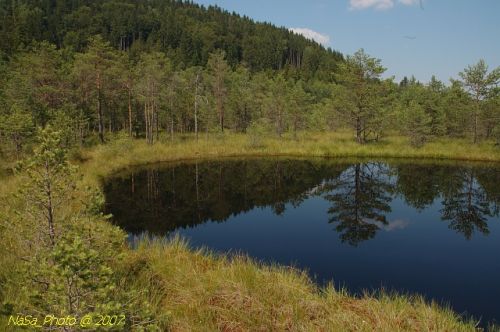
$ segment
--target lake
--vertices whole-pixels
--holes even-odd
[[[355,294],[382,288],[403,293],[417,293],[443,304],[448,304],[459,313],[481,319],[481,325],[500,320],[500,165],[462,162],[431,163],[419,161],[375,161],[359,160],[266,158],[262,159],[228,159],[154,165],[118,174],[105,183],[106,210],[114,216],[113,221],[129,233],[131,240],[142,234],[162,237],[177,234],[188,239],[192,247],[206,247],[214,251],[243,253],[265,262],[274,262],[306,269],[319,285],[331,281]]]

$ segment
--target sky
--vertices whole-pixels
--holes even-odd
[[[362,47],[369,55],[381,59],[383,64],[387,69],[385,77],[395,76],[398,81],[404,77],[413,75],[422,82],[428,82],[432,75],[446,83],[452,78],[459,78],[458,73],[471,64],[484,59],[491,69],[500,66],[500,0],[306,0],[194,0],[203,5],[217,5],[226,10],[248,16],[257,21],[264,21],[289,28],[345,54],[352,54]]]

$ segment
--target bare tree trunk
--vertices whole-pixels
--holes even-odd
[[[478,140],[477,130],[478,124],[478,120],[479,102],[480,104],[479,96],[477,96],[476,99],[476,103],[474,113],[474,136],[473,143],[476,144]]]
[[[128,91],[128,111],[129,129],[129,137],[132,137],[132,114],[131,97],[131,90],[129,86]]]
[[[148,117],[148,113],[147,102],[145,102],[144,107],[144,111],[145,129],[146,140],[149,144],[149,130]]]
[[[172,113],[171,120],[171,139],[173,142],[174,138],[174,118]]]
[[[55,238],[54,217],[54,213],[52,199],[52,191],[50,177],[49,165],[45,163],[45,171],[47,180],[46,183],[46,189],[45,187],[47,198],[47,207],[46,205],[47,212],[47,216],[49,235],[50,241],[52,246],[56,245],[55,244]]]
[[[195,84],[196,84],[195,90],[194,103],[194,111],[195,129],[195,136],[197,141],[198,139],[198,103],[199,83],[199,73],[197,73],[196,80]]]
[[[363,143],[362,132],[362,128],[361,119],[358,115],[356,118],[356,139],[359,144]]]
[[[154,127],[156,131],[156,141],[159,141],[159,113],[157,108],[156,105],[155,101],[153,99],[153,113]]]
[[[219,117],[219,123],[222,133],[224,130],[224,100],[223,102],[224,96],[224,86],[223,77],[220,76],[223,74],[218,73],[217,76],[216,97],[216,104]]]
[[[197,109],[198,107],[196,97],[195,100],[195,110],[194,114],[195,126],[195,135],[197,141],[198,139],[198,126]]]
[[[283,129],[282,126],[282,110],[280,105],[278,105],[277,120],[277,133],[280,138],[281,138]]]
[[[96,80],[98,96],[97,101],[97,110],[98,122],[99,138],[102,144],[103,142],[104,144],[104,128],[102,110],[102,102],[101,97],[102,99],[101,92],[101,83],[100,74],[98,71]]]

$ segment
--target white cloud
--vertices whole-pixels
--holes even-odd
[[[407,228],[407,225],[408,227],[410,223],[407,221],[399,219],[396,220],[387,222],[389,223],[383,227],[386,231],[401,230]]]
[[[417,5],[421,0],[399,0],[399,2],[405,5],[409,6],[413,5]]]
[[[376,9],[383,10],[392,8],[394,5],[394,1],[392,0],[350,0],[350,9],[356,10],[360,10],[365,9],[372,7]]]
[[[367,223],[375,225],[384,230],[388,232],[396,230],[402,230],[406,228],[410,225],[410,222],[405,220],[400,219],[396,219],[396,220],[383,223],[379,221],[369,220],[363,220]]]
[[[354,0],[349,0],[351,10],[361,10],[369,8],[374,8],[378,10],[386,10],[392,8],[394,5],[396,0]],[[404,5],[409,6],[418,4],[422,0],[397,0],[400,3]]]
[[[310,29],[306,28],[290,28],[290,30],[307,38],[315,41],[321,44],[326,46],[330,41],[330,37],[328,35],[320,33]]]

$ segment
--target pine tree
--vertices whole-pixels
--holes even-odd
[[[424,111],[423,107],[416,102],[415,101],[411,101],[407,109],[404,110],[405,114],[405,125],[406,131],[410,139],[410,141],[413,146],[420,147],[427,141],[432,130],[431,127],[432,118]]]
[[[39,144],[34,150],[33,156],[25,162],[20,165],[20,169],[24,170],[27,178],[21,192],[26,202],[26,211],[25,215],[30,217],[30,224],[36,223],[34,229],[37,229],[38,241],[52,247],[55,245],[60,234],[59,227],[64,217],[61,207],[71,200],[72,193],[76,185],[76,181],[74,176],[75,168],[68,163],[66,155],[66,150],[62,147],[61,134],[55,130],[54,132],[50,126],[45,129],[39,131],[38,136]]]
[[[136,67],[137,71],[136,76],[138,77],[136,87],[136,92],[144,107],[144,119],[146,135],[146,139],[149,144],[153,144],[154,140],[159,138],[160,118],[160,110],[166,103],[166,99],[168,87],[171,83],[169,80],[171,76],[171,65],[170,61],[163,53],[156,52],[154,53],[146,53],[142,55],[139,62]]]
[[[8,113],[2,116],[2,120],[0,123],[0,132],[11,139],[15,147],[15,152],[16,160],[20,158],[24,145],[33,134],[35,131],[35,126],[34,126],[31,114],[23,110],[17,105],[13,105]]]
[[[351,56],[347,56],[346,61],[339,65],[339,73],[337,79],[344,84],[349,102],[349,106],[345,107],[349,110],[349,120],[355,129],[356,135],[356,139],[358,143],[365,143],[368,135],[371,129],[370,120],[374,118],[380,109],[377,104],[377,100],[380,96],[380,76],[385,70],[379,59],[373,58],[368,55],[361,49]]]
[[[488,67],[482,58],[477,64],[471,66],[469,65],[464,71],[459,74],[463,81],[462,82],[470,94],[474,101],[474,107],[472,112],[473,122],[474,143],[477,143],[479,136],[479,119],[483,110],[484,101],[489,97],[492,90],[500,81],[500,67],[495,69],[488,74]]]
[[[112,70],[117,58],[117,55],[108,42],[104,41],[102,37],[98,35],[92,38],[85,53],[77,53],[75,61],[73,71],[74,76],[84,100],[88,103],[94,102],[96,106],[96,110],[98,131],[100,142],[104,143],[105,139],[104,134],[104,101],[107,90],[119,79],[115,76],[116,71]]]
[[[226,82],[229,69],[228,65],[225,59],[226,55],[224,51],[219,51],[211,54],[208,61],[207,66],[208,71],[211,73],[212,79],[212,85],[213,95],[215,99],[216,103],[216,108],[219,119],[219,125],[222,132],[224,131],[225,105],[227,93],[227,87]]]

